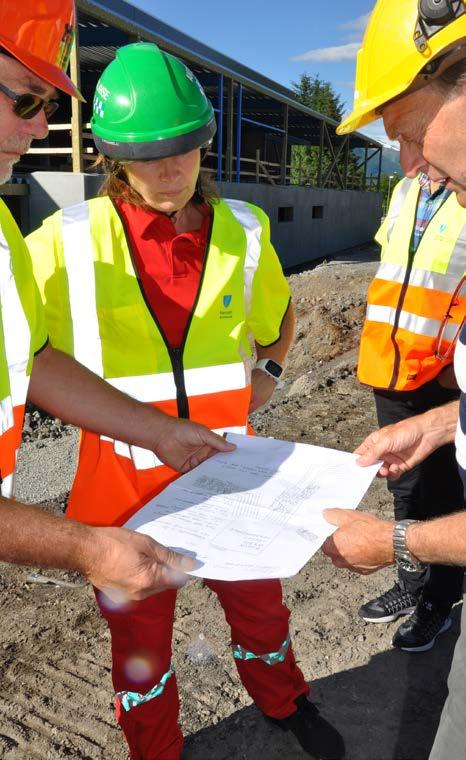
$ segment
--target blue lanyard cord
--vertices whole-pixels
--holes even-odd
[[[247,660],[260,659],[268,665],[273,665],[284,661],[291,642],[289,635],[286,640],[282,644],[279,650],[261,655],[257,655],[245,649],[239,644],[232,645],[233,656],[235,659],[247,661]]]
[[[117,696],[123,709],[127,712],[134,708],[151,700],[156,697],[160,696],[163,692],[166,684],[175,671],[173,664],[170,664],[170,668],[161,678],[160,682],[150,689],[145,695],[137,692],[125,691],[117,692]]]

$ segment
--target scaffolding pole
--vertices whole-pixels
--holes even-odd
[[[287,168],[288,146],[288,136],[289,114],[289,108],[287,104],[284,104],[284,132],[282,144],[281,165],[280,169],[281,177],[281,184],[286,186],[287,180]]]
[[[236,130],[236,183],[240,183],[241,179],[241,153],[242,145],[241,141],[242,133],[242,105],[243,85],[239,82],[237,92],[237,107]]]
[[[72,165],[73,173],[83,173],[83,155],[82,132],[82,108],[81,101],[74,97],[71,97],[71,131],[72,153]],[[79,36],[77,32],[74,44],[71,51],[70,62],[70,75],[73,82],[79,90],[81,85],[80,78],[79,49]]]
[[[223,166],[223,124],[224,106],[223,102],[224,84],[224,79],[223,74],[218,74],[218,109],[217,140],[217,175],[216,177],[218,182],[222,182]]]

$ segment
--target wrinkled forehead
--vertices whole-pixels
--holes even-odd
[[[432,85],[400,98],[384,107],[382,115],[387,136],[391,139],[398,139],[400,136],[406,140],[422,140],[423,135],[444,101],[444,94]]]

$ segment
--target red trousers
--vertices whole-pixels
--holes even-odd
[[[172,636],[176,591],[170,590],[131,605],[131,610],[110,611],[98,603],[111,631],[113,667],[112,674],[115,691],[131,691],[145,694],[156,685],[170,668]],[[217,595],[231,629],[231,642],[258,656],[278,651],[287,637],[290,612],[283,603],[281,585],[278,580],[235,582],[205,581]],[[184,740],[178,722],[179,701],[175,674],[166,682],[163,692],[149,701],[138,705],[127,712],[120,707],[118,719],[127,740],[132,760],[179,760]],[[297,710],[294,701],[299,695],[309,693],[309,687],[296,663],[290,646],[283,662],[270,665],[259,659],[235,660],[241,681],[259,709],[271,717],[283,718]],[[138,662],[143,664],[143,670],[137,667]]]

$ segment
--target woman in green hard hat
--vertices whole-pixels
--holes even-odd
[[[248,413],[269,401],[292,339],[294,321],[288,287],[269,236],[267,215],[249,203],[213,198],[200,178],[201,150],[210,144],[216,130],[214,112],[195,76],[182,62],[152,44],[140,43],[121,48],[103,73],[96,90],[91,128],[106,172],[101,197],[54,214],[28,240],[45,305],[51,342],[127,393],[174,416],[194,419],[217,431],[248,432]],[[312,757],[339,758],[345,754],[341,737],[308,700],[309,688],[294,660],[288,629],[289,610],[283,605],[280,581],[233,582],[205,581],[218,596],[231,629],[232,651],[242,682],[261,711],[285,729],[291,729]],[[112,635],[113,674],[119,721],[128,741],[132,759],[178,758],[182,748],[176,680],[171,662],[171,644],[176,592],[171,590],[123,609],[110,609],[98,599]],[[149,452],[83,430],[77,472],[68,507],[69,517],[95,525],[121,525],[178,475]],[[257,362],[251,373],[249,335],[255,342]]]

